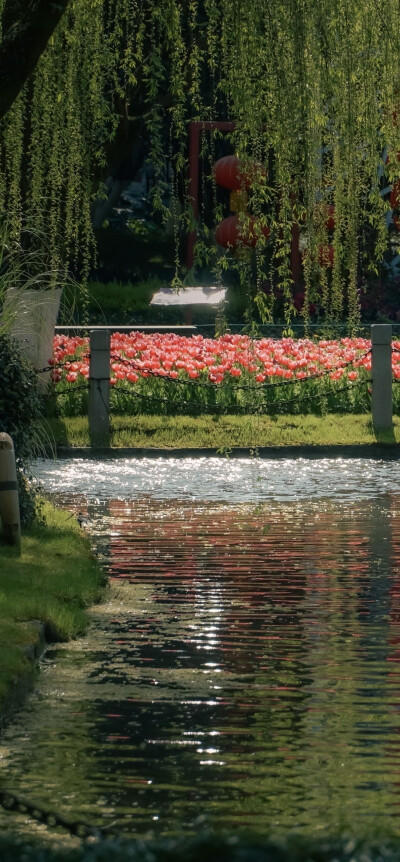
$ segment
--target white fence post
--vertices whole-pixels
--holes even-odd
[[[90,362],[89,385],[89,429],[90,439],[92,443],[104,441],[106,444],[110,426],[109,414],[110,394],[110,333],[107,329],[90,330]]]
[[[376,430],[392,430],[393,425],[392,418],[392,326],[388,324],[376,324],[371,326],[372,356],[372,417],[373,425]]]
[[[16,467],[15,456],[12,438],[6,433],[2,432],[0,435],[0,516],[2,527],[3,538],[6,543],[16,546],[20,553],[21,548],[21,534],[20,521],[19,498]]]

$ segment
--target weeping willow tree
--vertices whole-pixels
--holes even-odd
[[[283,293],[285,320],[290,321],[294,312],[290,260],[291,233],[296,224],[301,229],[304,251],[305,319],[310,301],[316,302],[328,321],[346,317],[354,324],[359,316],[360,273],[376,270],[388,245],[387,198],[382,190],[400,176],[400,7],[397,0],[244,0],[71,0],[32,73],[0,125],[0,216],[17,244],[26,226],[47,239],[50,268],[76,268],[86,276],[95,252],[91,215],[93,200],[103,193],[103,180],[139,134],[147,134],[157,181],[153,202],[161,207],[166,159],[172,160],[174,171],[172,207],[187,186],[188,120],[228,118],[236,122],[231,144],[252,173],[247,212],[240,217],[244,237],[249,216],[256,216],[256,271],[253,298],[264,319],[273,319],[273,293],[264,289],[269,281]],[[252,278],[249,256],[244,249],[237,262],[243,281]],[[328,237],[326,209],[334,206],[334,237]],[[10,0],[0,0],[0,12],[6,22]],[[182,217],[183,227],[190,228],[190,203]],[[271,227],[267,247],[262,225]],[[323,251],[331,245],[329,262]],[[227,265],[223,256],[217,265]]]

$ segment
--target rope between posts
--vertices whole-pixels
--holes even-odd
[[[198,410],[209,410],[213,412],[224,410],[226,412],[230,409],[236,412],[248,410],[250,405],[230,404],[226,405],[212,404],[205,402],[197,404],[192,403],[185,400],[173,401],[169,398],[164,398],[160,396],[148,395],[136,392],[133,390],[120,387],[113,387],[112,391],[117,394],[123,394],[144,400],[161,403]],[[370,378],[359,381],[355,381],[343,387],[337,387],[331,392],[309,394],[303,393],[301,397],[270,402],[270,405],[252,405],[257,407],[262,406],[279,407],[294,403],[301,403],[302,400],[314,400],[323,399],[344,391],[348,391],[361,385],[368,384],[372,382]],[[43,397],[47,398],[52,396],[69,395],[79,391],[89,390],[89,384],[84,384],[66,389],[48,393]],[[110,416],[110,410],[105,400],[100,384],[103,380],[108,382],[109,378],[91,378],[97,382],[97,389],[106,411]],[[247,391],[262,392],[263,387],[261,386],[246,387]],[[219,384],[215,384],[211,388],[217,392]],[[400,380],[395,380],[396,384]]]
[[[97,378],[97,389],[104,407],[108,416],[110,415],[110,411],[109,406],[106,402],[104,398],[103,392],[101,386],[100,387],[101,378]]]
[[[366,384],[370,384],[372,381],[369,377],[369,379],[359,381],[355,381],[345,386],[336,388],[333,392],[320,393],[312,394],[306,394],[302,397],[307,400],[314,400],[327,398],[332,395],[353,389]],[[286,405],[290,403],[299,403],[301,399],[290,399],[288,400],[284,400],[277,402],[273,402],[273,406]]]
[[[248,411],[250,406],[254,410],[263,407],[264,409],[277,407],[295,403],[299,404],[304,400],[320,400],[325,399],[340,392],[348,391],[362,385],[371,383],[370,379],[367,380],[355,382],[343,387],[336,388],[334,392],[306,394],[299,398],[287,399],[279,401],[275,401],[268,405],[246,405],[230,404],[226,405],[212,404],[207,402],[200,404],[194,404],[183,400],[177,401],[172,401],[167,398],[160,397],[138,393],[131,390],[119,388],[113,390],[117,394],[126,394],[132,397],[154,402],[163,403],[176,407],[186,407],[191,410],[216,412],[243,411]]]
[[[53,390],[47,393],[43,397],[46,399],[55,396],[57,397],[61,395],[68,394],[68,395],[78,391],[87,390],[89,389],[89,384],[82,384],[82,385],[71,387],[67,389],[61,390]]]
[[[335,365],[331,369],[313,374],[282,380],[277,383],[267,383],[261,380],[258,386],[243,384],[237,384],[233,385],[233,390],[250,391],[258,390],[261,387],[265,389],[272,389],[279,388],[283,386],[293,386],[297,383],[306,383],[310,380],[319,380],[329,376],[337,371],[344,371],[348,368],[353,366],[357,367],[362,359],[372,352],[370,348],[356,358],[340,365]],[[161,380],[168,380],[182,386],[192,386],[204,389],[213,389],[221,385],[221,383],[211,382],[207,383],[197,380],[184,380],[164,374],[156,373],[153,369],[141,366],[136,362],[127,358],[110,353],[110,360],[121,363],[138,372],[140,376],[144,375],[154,377]],[[76,360],[74,359],[48,365],[38,370],[38,374],[62,368],[68,369],[75,361],[79,361],[90,357],[90,353],[85,353]],[[71,389],[56,392],[57,396],[74,391]],[[100,379],[108,380],[108,377]],[[97,381],[101,378],[95,378]],[[261,367],[259,372],[262,373]]]
[[[168,398],[159,397],[150,395],[146,395],[126,389],[119,388],[114,390],[116,394],[127,394],[132,397],[146,401],[148,401],[165,404],[176,407],[183,407],[188,408],[188,412],[190,410],[205,412],[226,412],[230,409],[237,411],[245,409],[248,410],[248,406],[240,405],[212,405],[208,403],[198,404],[193,403],[182,400],[176,401],[172,401]]]
[[[90,352],[84,354],[80,354],[78,358],[76,359],[73,358],[64,362],[58,362],[60,363],[53,362],[44,367],[40,369],[37,369],[37,373],[43,373],[48,371],[52,371],[59,368],[69,368],[69,366],[75,362],[79,362],[85,359],[90,358]]]
[[[219,383],[196,381],[198,380],[184,380],[170,377],[168,374],[161,374],[154,370],[146,367],[140,366],[137,361],[127,359],[116,354],[110,354],[110,360],[121,363],[136,371],[140,374],[146,374],[161,379],[170,380],[178,384],[188,386],[196,386],[202,388],[213,388],[220,385]],[[274,383],[270,383],[260,382],[259,386],[266,388],[273,388],[301,383],[305,383],[310,380],[320,379],[329,375],[337,371],[343,371],[352,366],[357,366],[361,360],[371,353],[371,348],[359,356],[354,359],[340,365],[335,365],[331,369],[315,374],[287,379]],[[42,373],[59,369],[69,369],[70,365],[77,361],[90,357],[90,353],[86,353],[78,357],[77,360],[72,359],[65,362],[55,363],[38,369],[38,373]],[[253,385],[236,384],[233,389],[242,390],[253,390]],[[262,373],[261,367],[259,372]]]
[[[93,837],[100,838],[120,834],[110,827],[106,828],[100,828],[81,820],[73,821],[56,812],[51,811],[14,794],[12,791],[0,791],[0,806],[6,811],[12,811],[18,813],[27,814],[37,822],[44,824],[50,828],[59,826],[63,828],[71,834],[82,838]]]
[[[358,357],[342,365],[338,365],[326,371],[313,375],[292,378],[281,381],[278,383],[270,383],[260,382],[257,386],[251,385],[237,384],[232,387],[235,390],[239,390],[256,391],[262,388],[275,388],[288,385],[293,385],[297,383],[305,383],[309,381],[324,378],[339,370],[343,371],[347,368],[353,366],[368,355],[371,351],[370,349]],[[170,377],[168,374],[161,374],[148,368],[138,365],[134,360],[130,360],[111,354],[109,358],[128,366],[143,375],[143,373],[163,380],[167,380],[177,384],[202,388],[212,388],[219,387],[221,383],[207,383],[195,380],[184,380]]]

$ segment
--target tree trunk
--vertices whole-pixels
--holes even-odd
[[[6,115],[28,79],[34,70],[46,46],[68,5],[69,0],[29,0],[23,4],[17,0],[7,0],[4,15],[5,31],[0,47],[0,119]]]

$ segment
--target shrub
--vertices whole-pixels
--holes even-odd
[[[28,462],[38,451],[41,405],[37,376],[27,359],[22,355],[15,341],[4,334],[0,334],[0,431],[8,433],[12,437],[16,455],[21,517],[22,524],[27,525],[33,522],[37,514],[36,494],[28,475]]]

